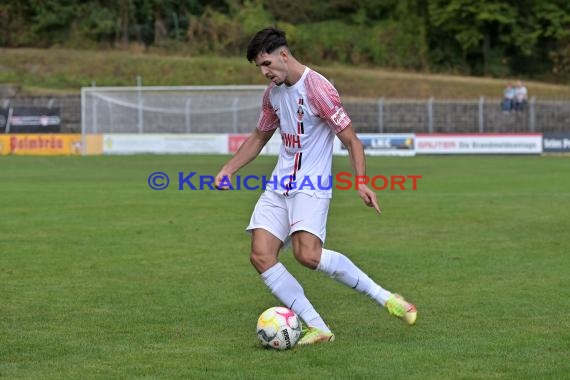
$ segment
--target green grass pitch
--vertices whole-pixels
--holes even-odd
[[[279,352],[260,348],[255,337],[256,318],[264,309],[278,304],[249,264],[249,239],[244,230],[260,191],[178,191],[176,185],[177,172],[214,175],[228,156],[102,156],[94,157],[1,157],[0,166],[0,379],[113,379],[136,378],[177,379],[554,379],[569,378],[570,324],[570,159],[563,157],[458,157],[368,158],[368,174],[422,174],[417,191],[378,191],[384,213],[380,216],[364,206],[354,191],[335,191],[330,212],[326,247],[345,253],[385,288],[399,292],[417,304],[419,312],[418,324],[411,328],[390,316],[366,297],[296,263],[289,252],[282,253],[283,262],[305,287],[306,293],[338,337],[334,343]],[[173,182],[166,191],[152,191],[146,182],[149,175],[157,170],[169,174]],[[270,175],[275,157],[260,157],[240,174]],[[347,157],[336,157],[335,172],[349,169]]]

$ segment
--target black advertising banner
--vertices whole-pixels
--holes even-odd
[[[5,131],[8,115],[8,109],[2,108],[0,108],[0,133],[5,133]]]
[[[544,134],[543,139],[543,153],[570,153],[570,133],[553,133],[551,134]]]
[[[12,108],[0,110],[0,115],[4,115],[4,124],[2,127],[2,116],[0,116],[0,131],[3,133],[59,133],[61,127],[60,108],[34,107],[12,107]]]

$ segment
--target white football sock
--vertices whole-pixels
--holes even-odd
[[[391,294],[390,292],[384,289],[372,280],[349,259],[343,254],[323,248],[320,261],[316,269],[327,274],[332,278],[358,291],[367,295],[374,300],[384,306]]]
[[[321,317],[317,312],[305,295],[302,287],[296,279],[290,274],[282,263],[278,263],[273,266],[261,274],[261,277],[272,293],[276,297],[287,307],[292,310],[304,321],[307,326],[318,328],[326,332],[330,332],[330,330]]]

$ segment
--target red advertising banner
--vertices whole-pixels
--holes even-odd
[[[229,135],[228,136],[228,153],[233,154],[237,152],[237,151],[246,139],[248,138],[249,134],[231,134]]]

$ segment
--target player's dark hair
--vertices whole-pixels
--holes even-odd
[[[272,53],[276,49],[283,46],[288,47],[285,32],[276,28],[268,27],[257,32],[250,42],[247,49],[247,58],[249,62],[252,62],[259,53]]]

